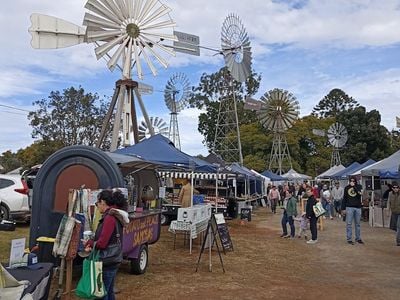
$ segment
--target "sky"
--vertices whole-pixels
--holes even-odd
[[[400,115],[400,0],[236,0],[186,0],[161,2],[171,8],[170,16],[177,24],[176,30],[199,36],[201,46],[217,49],[221,47],[220,37],[222,24],[229,14],[234,13],[241,19],[251,41],[254,71],[262,75],[261,87],[254,98],[259,98],[268,91],[277,87],[290,91],[300,103],[300,116],[309,115],[316,104],[334,88],[340,88],[369,110],[376,109],[381,112],[382,124],[390,130],[396,127],[395,117]],[[97,60],[94,51],[94,45],[85,43],[62,49],[33,49],[30,44],[31,37],[28,31],[31,13],[39,13],[54,16],[81,26],[86,9],[84,0],[55,1],[51,0],[32,1],[28,0],[3,1],[0,16],[0,35],[2,40],[0,50],[0,153],[9,150],[14,152],[33,143],[27,112],[34,110],[33,102],[47,97],[53,91],[82,86],[86,92],[96,92],[101,96],[112,97],[115,82],[122,76],[119,70],[109,71],[104,60]],[[168,80],[178,72],[185,73],[194,87],[198,85],[201,74],[217,72],[224,64],[223,57],[203,48],[199,57],[180,53],[168,57],[168,68],[157,65],[158,76],[154,77],[150,72],[146,72],[142,82],[153,86],[154,94],[142,96],[149,116],[161,117],[169,124],[170,116],[164,101],[163,91]],[[178,117],[182,151],[192,155],[207,155],[208,151],[203,144],[203,138],[197,130],[199,110],[187,109],[179,113]]]

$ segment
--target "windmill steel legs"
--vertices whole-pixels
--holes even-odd
[[[154,131],[138,89],[138,82],[128,79],[125,80],[119,80],[116,82],[116,86],[110,106],[102,125],[101,133],[96,145],[99,148],[103,142],[105,137],[107,127],[110,122],[112,114],[116,105],[117,105],[117,110],[114,122],[110,151],[114,151],[117,149],[119,136],[121,125],[121,119],[123,126],[123,145],[128,146],[131,144],[130,135],[133,130],[134,143],[139,143],[137,119],[133,92],[135,94],[148,127],[151,135],[154,135]]]

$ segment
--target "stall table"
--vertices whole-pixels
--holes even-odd
[[[7,270],[17,281],[26,280],[31,283],[24,291],[23,295],[30,294],[34,300],[45,300],[49,299],[49,294],[51,282],[53,271],[53,263],[39,263],[34,265],[39,269],[22,268],[8,269]]]
[[[208,219],[203,220],[203,221],[196,223],[193,224],[189,222],[179,221],[176,220],[171,222],[169,229],[170,232],[174,234],[174,248],[175,250],[176,236],[178,234],[183,234],[186,241],[186,237],[189,236],[190,254],[192,253],[192,240],[198,237],[198,235],[205,231],[207,228],[208,223]]]

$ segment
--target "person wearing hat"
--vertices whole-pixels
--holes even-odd
[[[341,207],[342,215],[346,215],[346,235],[348,244],[354,245],[352,238],[352,225],[354,219],[355,229],[355,241],[360,244],[364,244],[361,238],[361,226],[360,224],[361,218],[362,198],[361,200],[362,190],[361,185],[358,184],[356,177],[352,176],[348,185],[345,187],[343,199]]]
[[[389,194],[388,201],[388,205],[390,208],[392,212],[391,221],[391,229],[397,230],[396,231],[396,242],[397,246],[400,246],[400,191],[398,183],[394,180],[392,183],[392,190]]]

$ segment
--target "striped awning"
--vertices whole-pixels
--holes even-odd
[[[214,179],[214,180],[218,178],[219,180],[226,179],[227,179],[230,174],[222,173],[202,173],[194,172],[193,174],[193,178],[196,179]],[[159,171],[158,173],[160,177],[167,178],[183,178],[190,179],[193,173],[189,172],[169,171]],[[232,176],[236,176],[234,175],[232,174]]]

